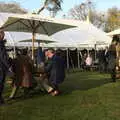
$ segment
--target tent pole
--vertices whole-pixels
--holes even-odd
[[[67,69],[69,69],[69,48],[67,48]]]
[[[97,46],[95,43],[95,59],[96,61],[96,56],[97,52],[96,54],[97,50],[96,52],[97,48],[96,50]]]
[[[14,49],[14,53],[13,58],[17,57],[16,56],[16,48],[14,43],[13,51]]]
[[[78,68],[80,68],[80,60],[79,57],[80,59],[79,52],[78,48],[77,47],[77,51],[78,61]]]
[[[74,72],[74,67],[75,69],[72,57],[69,55],[70,56],[71,64]]]
[[[87,51],[87,52],[89,56],[89,48]]]
[[[35,34],[36,33],[32,32],[32,60],[34,60],[34,44],[35,38]]]

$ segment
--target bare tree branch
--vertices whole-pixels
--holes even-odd
[[[98,27],[100,27],[104,24],[104,20],[103,19],[102,14],[100,14],[97,12],[96,11],[93,3],[89,0],[87,1],[89,2],[82,3],[79,5],[74,6],[74,7],[69,10],[69,16],[73,18],[74,19],[81,20],[85,21],[87,18],[88,15],[91,22],[92,23]]]
[[[39,13],[41,12],[45,9],[46,9],[51,12],[52,11],[56,14],[58,11],[62,9],[61,6],[62,0],[45,0],[44,5],[38,10],[37,14],[41,14]],[[48,5],[52,5],[52,7],[50,6]]]

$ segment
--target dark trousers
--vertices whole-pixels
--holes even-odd
[[[100,62],[99,65],[99,72],[103,73],[104,71],[105,73],[105,63],[104,62]]]
[[[2,99],[2,95],[4,87],[5,77],[6,79],[6,74],[4,70],[0,68],[0,103],[3,98]]]
[[[116,69],[115,68],[111,70],[111,77],[114,83],[115,81],[116,83]]]

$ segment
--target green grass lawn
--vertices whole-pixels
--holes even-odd
[[[8,102],[8,105],[0,107],[0,120],[120,120],[120,82],[118,79],[116,83],[112,83],[109,75],[101,74],[94,72],[79,72],[77,73],[69,73],[67,76],[65,81],[60,87],[63,92],[64,93],[59,96],[53,97],[44,93],[34,94],[31,98],[23,99],[19,98],[19,99]],[[8,86],[5,91],[5,97],[6,99],[8,95],[10,90],[9,91]]]

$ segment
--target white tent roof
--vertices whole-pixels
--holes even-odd
[[[69,45],[77,45],[75,46],[80,47],[88,45],[90,48],[90,46],[94,46],[95,44],[98,45],[105,45],[105,46],[110,44],[112,39],[110,38],[112,37],[107,36],[106,33],[92,25],[91,23],[87,23],[85,20],[85,22],[81,22],[81,25],[80,23],[79,27],[69,29],[61,31],[51,36],[60,42],[60,43],[64,43],[64,45],[67,45],[69,42]],[[56,44],[55,42],[54,46]]]
[[[85,21],[80,21],[78,25],[78,27],[74,28],[72,28],[58,32],[51,36],[53,38],[59,42],[57,43],[52,43],[45,45],[42,44],[42,46],[53,47],[81,47],[79,48],[84,47],[82,48],[90,47],[94,47],[95,44],[99,45],[100,47],[103,46],[103,47],[106,46],[111,43],[112,38],[110,38],[110,37],[106,35],[106,33],[92,25],[92,24]],[[0,13],[0,25],[4,25],[3,24],[7,19],[9,17],[14,15],[15,14],[4,13]],[[11,37],[15,39],[12,41],[16,40],[19,38],[17,37],[18,38],[14,37]],[[31,44],[29,43],[24,43],[29,45]],[[68,21],[71,22],[72,22],[72,20]],[[12,35],[7,35],[10,36]],[[22,37],[23,38],[24,34]],[[75,24],[74,22],[73,24]],[[11,41],[13,40],[9,40]],[[20,44],[22,44],[21,42]]]
[[[32,42],[31,37],[32,39],[32,34],[31,33],[21,32],[5,32],[5,38],[7,41],[7,45],[10,46],[15,46],[13,45],[17,46],[21,45],[19,46],[23,45],[21,46],[26,45],[31,45],[28,43],[23,43],[25,42],[20,43],[20,41],[22,41],[31,40],[31,42]],[[57,41],[53,38],[49,36],[40,34],[36,34],[36,40],[40,40],[40,44],[41,43],[45,42],[44,43],[52,42],[56,42]]]
[[[46,44],[42,44],[43,47],[47,47],[64,48],[76,48],[83,49],[85,48],[90,49],[95,47],[96,44],[97,49],[101,48],[105,48],[107,46],[111,43],[112,38],[106,35],[106,33],[92,25],[91,23],[87,23],[85,20],[85,22],[81,22],[81,25],[78,27],[65,30],[59,32],[52,35],[51,37],[57,40],[57,42],[56,43],[52,43],[45,45]]]

